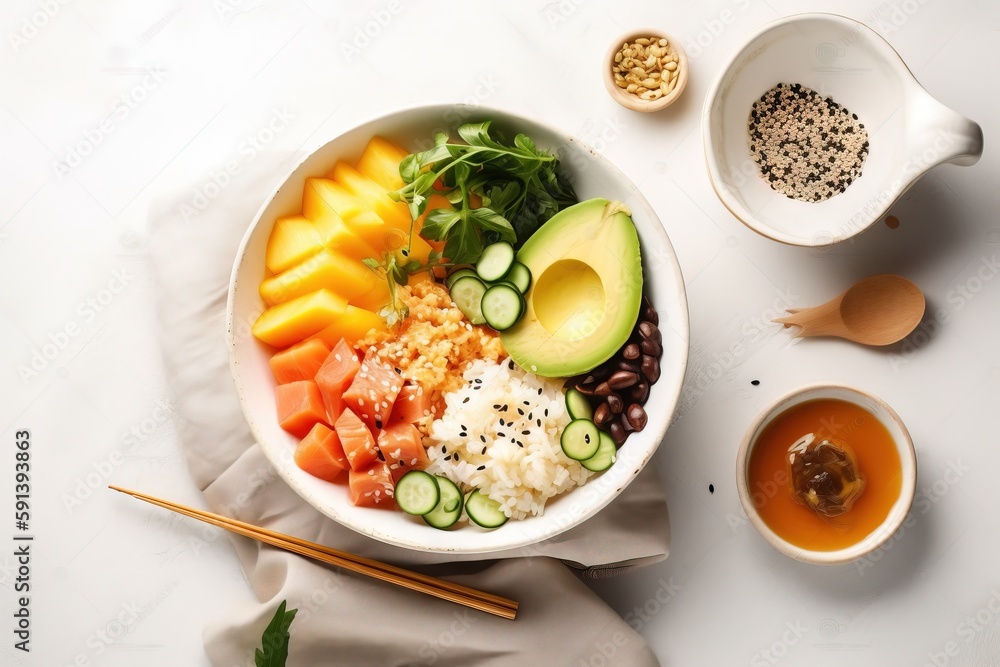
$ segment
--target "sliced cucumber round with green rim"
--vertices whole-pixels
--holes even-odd
[[[488,282],[497,281],[506,275],[514,262],[515,254],[514,250],[510,243],[504,242],[489,244],[483,251],[475,267],[476,271],[481,279]]]
[[[560,439],[562,450],[567,457],[578,461],[582,461],[591,458],[598,452],[600,441],[600,431],[594,423],[587,419],[574,419],[564,429]]]
[[[477,488],[465,497],[465,509],[467,514],[472,521],[483,528],[496,528],[507,522],[508,518],[502,511],[499,503],[485,495]]]
[[[409,514],[421,516],[428,514],[439,504],[440,496],[439,486],[434,477],[426,472],[418,470],[411,470],[402,476],[396,484],[394,490],[394,497],[401,510]]]
[[[569,388],[566,393],[566,407],[571,419],[580,419],[593,420],[593,409],[587,397],[581,392],[575,388]]]
[[[459,488],[448,478],[438,475],[433,478],[439,487],[440,499],[436,507],[422,517],[427,524],[435,528],[444,529],[452,527],[461,517],[464,503],[462,494]]]
[[[530,271],[527,266],[519,262],[515,261],[511,266],[508,272],[503,279],[510,282],[515,285],[522,294],[526,294],[530,287],[532,282],[532,276]]]
[[[482,324],[486,322],[481,307],[482,301],[487,288],[483,282],[474,276],[468,275],[459,278],[450,286],[450,295],[452,300],[472,324]]]
[[[600,431],[598,451],[591,458],[581,461],[581,465],[588,470],[594,472],[601,472],[609,469],[616,459],[617,453],[617,447],[612,437],[604,431]]]
[[[500,332],[514,325],[523,314],[525,305],[521,293],[513,286],[505,283],[501,283],[488,288],[484,293],[481,302],[481,312],[487,324]]]
[[[478,274],[472,268],[461,268],[453,271],[449,274],[445,280],[446,285],[450,290],[454,283],[460,278],[467,276],[478,277]]]

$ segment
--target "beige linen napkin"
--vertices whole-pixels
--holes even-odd
[[[262,155],[196,216],[182,206],[193,190],[185,187],[151,206],[151,246],[167,376],[177,407],[178,432],[189,470],[215,512],[372,558],[410,567],[515,599],[521,604],[517,621],[508,621],[320,564],[234,535],[234,546],[259,603],[232,610],[205,629],[206,652],[215,667],[253,665],[253,650],[280,600],[300,610],[291,627],[289,667],[320,665],[552,665],[619,665],[648,667],[659,664],[643,639],[582,583],[579,576],[606,576],[666,558],[669,528],[664,493],[650,465],[615,502],[581,526],[538,545],[501,555],[440,556],[394,547],[360,535],[321,515],[285,484],[270,465],[244,421],[229,370],[224,331],[228,281],[238,245],[262,201],[292,163],[290,155]]]

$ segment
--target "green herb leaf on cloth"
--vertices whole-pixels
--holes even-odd
[[[286,610],[286,601],[282,600],[274,615],[264,631],[261,640],[261,648],[255,649],[255,667],[285,667],[287,658],[290,635],[289,629],[298,609]]]

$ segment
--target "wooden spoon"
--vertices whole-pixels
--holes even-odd
[[[795,337],[824,336],[836,336],[866,345],[881,346],[893,344],[905,338],[921,322],[925,309],[925,299],[919,288],[910,281],[900,276],[891,274],[878,274],[860,280],[839,296],[820,306],[802,309],[788,309],[789,316],[773,320],[788,326],[794,325],[800,327]]]

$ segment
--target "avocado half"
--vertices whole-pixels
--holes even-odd
[[[527,240],[517,254],[517,260],[527,266],[533,278],[532,286],[526,295],[526,309],[517,324],[500,334],[504,346],[515,362],[533,373],[547,377],[569,377],[589,371],[607,360],[626,343],[637,321],[641,302],[643,281],[639,240],[629,209],[622,203],[598,198],[581,202],[554,215]]]

